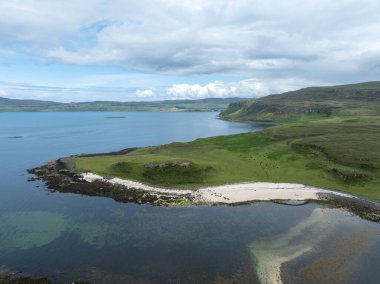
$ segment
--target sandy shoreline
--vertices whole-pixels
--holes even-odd
[[[180,204],[211,204],[240,204],[258,201],[270,201],[283,204],[294,205],[301,205],[310,201],[316,201],[336,207],[343,208],[365,219],[376,222],[380,222],[380,203],[340,192],[300,184],[259,182],[229,184],[195,189],[186,189],[164,188],[145,184],[140,182],[117,178],[106,178],[89,172],[85,173],[78,173],[69,159],[62,158],[39,167],[27,170],[28,172],[35,175],[30,181],[42,179],[49,190],[93,196],[109,197],[119,202],[132,202],[140,204],[150,204],[166,206]]]
[[[215,204],[230,204],[254,201],[289,200],[301,201],[314,200],[322,200],[321,196],[325,194],[340,196],[351,198],[357,198],[351,195],[324,189],[300,184],[282,183],[255,182],[251,183],[241,183],[201,188],[192,190],[180,189],[174,189],[155,187],[134,181],[117,178],[107,179],[99,175],[91,173],[81,173],[82,180],[89,182],[100,181],[116,185],[120,185],[128,189],[139,189],[154,194],[167,194],[175,196],[188,194],[194,203]]]

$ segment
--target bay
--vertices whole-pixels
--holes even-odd
[[[217,119],[217,113],[204,113],[122,112],[118,113],[94,112],[63,113],[0,113],[0,270],[48,277],[55,282],[70,283],[75,280],[83,280],[95,283],[252,283],[274,279],[281,272],[286,283],[319,283],[330,280],[336,283],[374,283],[380,276],[376,263],[380,263],[380,230],[378,224],[363,220],[347,212],[314,204],[295,207],[263,202],[241,206],[203,206],[165,207],[119,203],[107,198],[82,196],[74,194],[50,193],[41,182],[28,182],[27,168],[36,167],[59,157],[82,153],[96,153],[114,151],[130,147],[138,147],[188,141],[202,137],[231,134],[265,129],[266,124],[228,122]]]

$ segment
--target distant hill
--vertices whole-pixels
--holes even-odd
[[[309,119],[335,116],[353,116],[358,115],[365,116],[380,115],[380,82],[368,82],[364,83],[326,87],[311,87],[281,94],[268,96],[254,100],[248,100],[231,103],[227,109],[220,114],[221,118],[236,120],[275,121],[287,121],[303,119]]]
[[[9,107],[13,106],[20,107],[26,107],[30,106],[37,107],[53,105],[59,105],[60,103],[53,102],[49,101],[33,100],[24,100],[12,99],[0,97],[0,106],[3,107]]]
[[[171,100],[147,102],[128,102],[106,101],[83,102],[77,103],[61,103],[49,101],[8,99],[0,97],[0,112],[19,112],[23,111],[34,112],[48,112],[71,111],[169,111],[173,112],[186,111],[221,111],[227,108],[230,103],[241,101],[243,98],[210,98],[195,100]]]

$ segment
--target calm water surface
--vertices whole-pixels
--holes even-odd
[[[348,213],[314,204],[295,207],[274,204],[265,202],[242,206],[208,206],[174,207],[170,208],[118,203],[109,199],[48,192],[41,182],[26,182],[29,176],[25,170],[59,157],[74,154],[112,151],[124,148],[163,144],[175,141],[189,141],[197,138],[260,130],[266,125],[227,122],[216,119],[217,113],[98,113],[87,112],[83,113],[0,113],[0,271],[18,271],[37,276],[46,276],[54,281],[68,283],[74,280],[86,280],[95,283],[208,283],[256,283],[265,279],[275,280],[281,272],[285,283],[375,283],[380,277],[380,232],[379,225],[361,219]],[[104,118],[110,116],[126,116],[119,119]],[[19,139],[9,138],[15,136],[23,136]]]

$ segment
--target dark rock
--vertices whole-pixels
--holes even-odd
[[[316,202],[320,203],[330,205],[335,208],[342,208],[347,210],[351,212],[364,219],[375,222],[380,222],[380,204],[376,202],[368,200],[361,198],[356,198],[343,196],[332,194],[323,193],[319,195],[322,200]]]
[[[32,176],[34,177],[30,177],[26,180],[29,182],[40,180],[40,178],[36,176]]]
[[[62,158],[55,161],[52,161],[43,166],[28,170],[28,172],[36,175],[40,179],[44,181],[48,189],[52,192],[56,191],[81,194],[83,195],[108,197],[120,202],[132,202],[140,204],[148,203],[158,205],[166,205],[169,203],[176,203],[184,199],[189,200],[190,196],[186,195],[172,196],[169,194],[161,194],[159,195],[146,192],[140,189],[134,189],[125,187],[121,185],[113,184],[104,181],[98,180],[91,182],[84,181],[79,173],[75,172],[75,165],[71,158]]]

